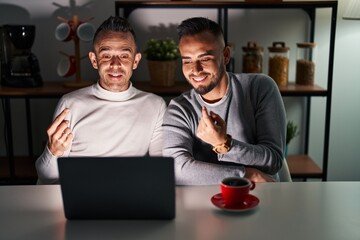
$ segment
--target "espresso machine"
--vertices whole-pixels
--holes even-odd
[[[31,48],[34,42],[35,36],[35,26],[31,25],[2,25],[0,28],[0,59],[1,65],[0,70],[1,84],[5,86],[18,87],[34,87],[42,85],[42,81],[39,64],[37,57],[31,52]]]

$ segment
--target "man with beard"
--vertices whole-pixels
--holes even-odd
[[[163,155],[173,157],[175,161],[175,169],[176,181],[178,185],[199,185],[218,184],[223,178],[233,176],[246,177],[255,182],[270,182],[278,180],[277,172],[281,169],[284,156],[286,122],[283,101],[277,86],[273,79],[263,74],[236,74],[225,71],[230,58],[230,49],[225,43],[222,29],[216,22],[200,17],[195,17],[183,21],[178,27],[179,45],[182,61],[182,71],[188,82],[192,85],[193,89],[172,100],[169,105],[164,117],[164,140]]]
[[[166,103],[161,97],[141,91],[133,87],[130,81],[133,72],[137,67],[142,56],[137,50],[135,34],[132,28],[126,19],[119,17],[110,17],[98,28],[94,36],[93,45],[93,50],[88,54],[93,67],[99,74],[98,82],[90,86],[72,92],[63,96],[60,100],[55,111],[55,117],[54,121],[47,131],[48,137],[48,142],[43,153],[36,161],[36,167],[38,175],[38,184],[58,183],[59,174],[57,164],[57,158],[67,156],[100,156],[104,157],[121,156],[161,155],[163,138],[162,131],[162,122],[164,113],[166,109]]]

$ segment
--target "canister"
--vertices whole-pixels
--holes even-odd
[[[316,56],[317,44],[315,43],[310,42],[307,42],[303,43],[297,43],[297,53],[296,74],[296,81],[295,79],[296,84],[305,85],[312,85],[314,84],[315,74],[315,68]]]
[[[257,45],[257,43],[252,41],[249,41],[247,45],[247,46],[242,47],[243,51],[243,57],[242,72],[245,73],[262,73],[263,57],[263,47]]]
[[[278,85],[279,86],[287,86],[288,84],[289,61],[289,52],[290,48],[286,47],[284,42],[273,42],[272,46],[268,47],[269,53],[269,76],[273,78]]]

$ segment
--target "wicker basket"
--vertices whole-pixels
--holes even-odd
[[[148,66],[150,77],[151,84],[152,86],[156,86],[169,87],[174,85],[175,83],[175,79],[177,66],[178,62],[177,60],[165,61],[160,61],[148,60]]]

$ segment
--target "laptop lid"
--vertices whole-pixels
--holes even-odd
[[[173,158],[165,157],[147,157],[68,157],[58,158],[59,175],[65,215],[66,219],[173,219],[175,216],[175,191],[174,162]]]

